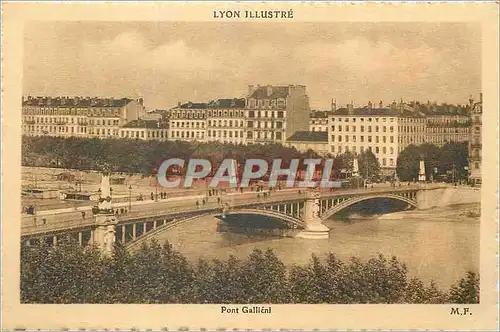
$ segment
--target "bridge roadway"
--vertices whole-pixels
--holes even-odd
[[[257,204],[266,204],[282,202],[304,201],[305,189],[298,188],[294,190],[273,191],[267,198],[257,198],[257,192],[234,193],[221,196],[221,203],[217,203],[217,197],[210,197],[205,205],[200,204],[199,208],[196,207],[195,201],[186,199],[185,201],[153,201],[149,204],[138,205],[133,207],[132,211],[118,216],[119,224],[152,217],[163,216],[172,216],[197,212],[209,212],[211,209],[214,213],[221,212],[223,204],[227,203],[232,208],[249,206]],[[46,219],[44,224],[41,217],[37,217],[35,226],[35,221],[33,215],[24,215],[22,221],[21,236],[46,233],[50,233],[72,229],[89,229],[94,223],[94,219],[91,213],[87,213],[86,218],[82,218],[81,212],[78,211],[61,214],[47,215],[42,217]],[[389,192],[393,193],[403,191],[418,189],[419,185],[403,186],[394,188],[389,186],[385,187],[366,188],[356,189],[338,189],[332,192],[328,190],[320,192],[320,197],[324,198],[338,196],[385,193]],[[301,190],[301,195],[297,192]]]

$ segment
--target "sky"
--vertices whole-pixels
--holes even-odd
[[[367,105],[368,101],[389,103],[399,99],[465,104],[470,95],[478,96],[481,91],[481,38],[479,25],[462,23],[364,23],[342,22],[327,23],[181,22],[33,22],[26,24],[24,31],[23,75],[23,94],[61,96],[143,97],[146,107],[164,109],[173,107],[179,102],[203,102],[219,98],[246,97],[249,84],[306,85],[312,109],[328,109],[333,98],[339,106],[352,102],[357,106]]]

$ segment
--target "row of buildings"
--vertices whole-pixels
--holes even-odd
[[[374,153],[383,169],[392,170],[396,167],[398,154],[410,144],[432,143],[439,146],[449,142],[470,142],[471,175],[474,169],[480,170],[482,96],[476,103],[470,98],[467,113],[434,112],[422,112],[418,105],[394,102],[386,106],[381,102],[376,105],[370,102],[362,107],[355,107],[352,103],[339,109],[333,100],[329,111],[311,111],[305,85],[275,86],[249,85],[246,98],[219,99],[214,101],[181,103],[169,109],[146,112],[142,99],[123,98],[119,99],[107,98],[57,97],[25,97],[22,104],[22,128],[25,135],[43,136],[117,138],[195,141],[246,144],[277,143],[294,147],[302,151],[313,150],[323,154],[337,155],[348,151],[356,153],[369,150]]]

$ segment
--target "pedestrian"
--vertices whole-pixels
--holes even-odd
[[[199,204],[200,204],[198,200],[196,202],[196,207],[199,208]]]
[[[202,205],[205,206],[206,202],[206,201],[204,198],[202,201]]]
[[[84,219],[85,221],[86,214],[83,210],[81,213],[83,221]]]
[[[150,194],[151,200],[154,200],[154,194],[152,191]]]
[[[217,199],[218,204],[220,204],[221,200],[220,196],[219,198],[218,196]]]

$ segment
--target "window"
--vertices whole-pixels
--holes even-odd
[[[342,136],[339,135],[338,138],[338,142],[342,142]]]
[[[354,134],[352,137],[352,141],[355,142],[356,142],[356,137]]]
[[[331,128],[332,131],[335,131],[335,126],[332,125]]]
[[[390,143],[394,143],[394,136],[390,136]]]
[[[345,131],[348,132],[349,132],[349,127],[347,124],[345,127]]]
[[[360,136],[360,141],[363,142],[364,142],[364,136]]]
[[[383,158],[382,161],[383,166],[386,166],[386,158]]]
[[[372,127],[370,126],[368,126],[368,132],[372,132]]]
[[[335,146],[331,146],[331,152],[334,153],[335,151]]]
[[[381,151],[380,150],[379,147],[376,147],[375,150],[377,154]]]
[[[349,142],[349,137],[347,134],[345,137],[345,141],[348,142]]]
[[[375,139],[376,139],[376,143],[379,143],[379,136],[376,136]]]
[[[338,127],[338,131],[341,132],[342,131],[342,127],[340,124]]]
[[[361,132],[364,132],[364,126],[361,126],[360,128]]]
[[[479,163],[477,162],[476,161],[474,165],[475,169],[479,169],[480,167]]]
[[[379,126],[375,126],[375,132],[379,132]]]
[[[334,142],[335,142],[335,136],[333,135],[331,135],[331,141]]]
[[[390,153],[391,155],[394,154],[394,148],[392,147],[390,147]]]
[[[368,136],[368,142],[371,143],[372,141],[372,136]]]
[[[382,153],[385,154],[386,154],[386,149],[385,145],[382,149]]]

